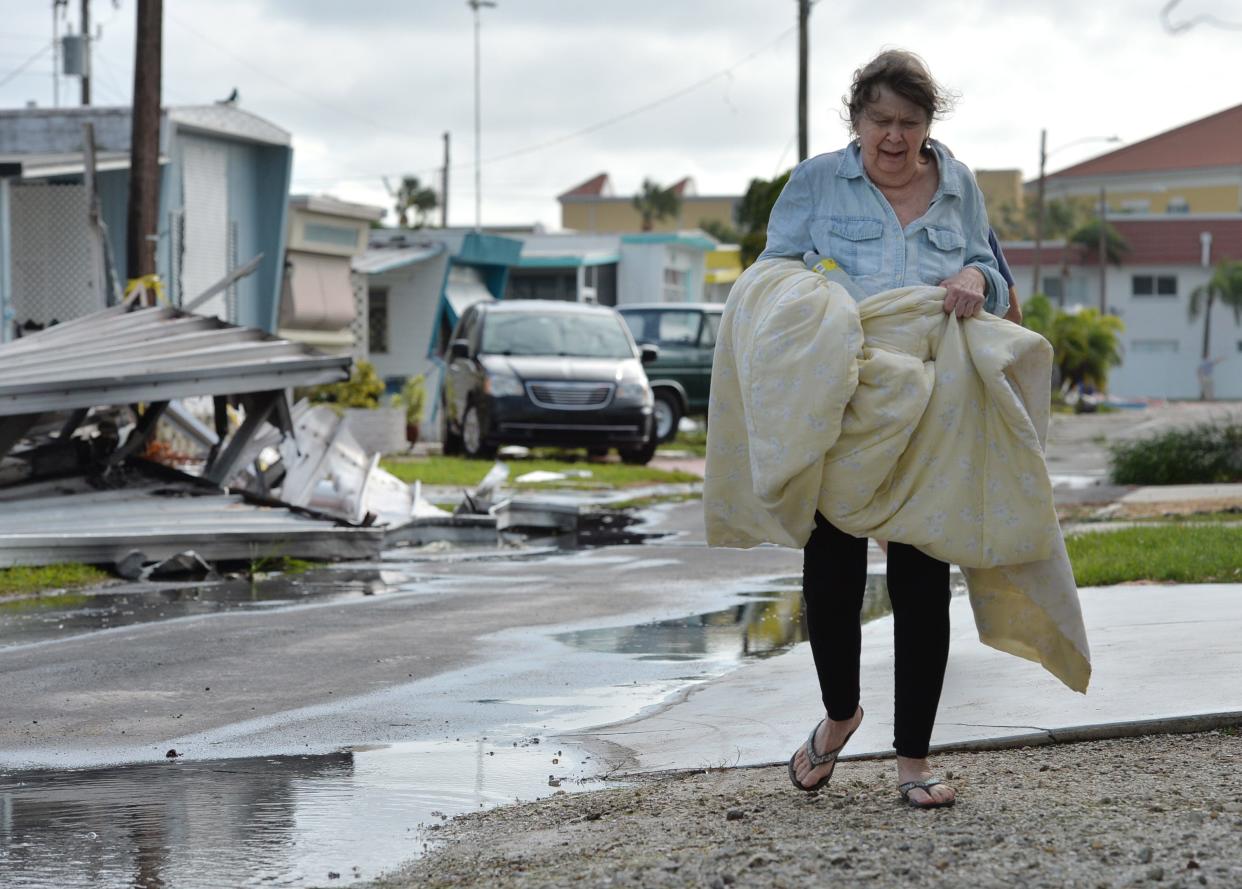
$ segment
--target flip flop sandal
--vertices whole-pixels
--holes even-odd
[[[811,786],[805,786],[797,780],[794,763],[798,751],[790,758],[788,766],[788,774],[791,781],[796,788],[808,793],[818,791],[829,783],[835,771],[835,763],[839,755],[861,723],[863,712],[860,705],[859,709],[860,719],[858,726],[848,734],[842,743],[834,749],[822,754],[817,753],[815,749],[815,736],[823,720],[818,721],[811,731],[805,746],[809,762],[816,768],[832,763],[833,767],[827,775]]]
[[[950,807],[956,803],[956,797],[942,802],[935,801],[923,803],[917,802],[910,797],[911,790],[920,789],[926,790],[931,787],[945,784],[942,780],[933,777],[923,781],[913,781],[900,784],[898,788],[903,800],[913,808],[928,809]]]

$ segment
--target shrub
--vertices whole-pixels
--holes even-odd
[[[304,393],[314,403],[328,404],[334,407],[338,412],[346,408],[373,409],[379,407],[381,398],[386,388],[372,364],[364,360],[359,360],[354,363],[349,380],[312,387]]]
[[[404,409],[406,416],[406,425],[417,425],[421,423],[425,401],[425,377],[422,373],[407,379],[400,392],[389,397],[391,406]]]
[[[1180,484],[1242,482],[1242,423],[1203,424],[1186,428],[1169,430],[1145,439],[1115,444],[1110,448],[1111,476],[1115,484]]]

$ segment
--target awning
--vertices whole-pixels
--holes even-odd
[[[310,330],[340,330],[348,326],[357,315],[350,274],[349,258],[289,250],[282,292],[280,323],[282,327]]]
[[[38,179],[62,176],[83,175],[85,166],[84,155],[80,152],[64,154],[43,154],[29,153],[0,155],[0,176],[10,176],[25,179]],[[95,172],[129,169],[130,164],[129,152],[113,151],[101,151],[96,153]],[[168,157],[161,155],[158,160],[161,165],[168,163]]]
[[[341,355],[324,355],[299,344],[274,337],[260,330],[232,325],[213,317],[199,316],[169,307],[152,307],[133,309],[118,305],[0,345],[0,417],[174,399],[197,395],[239,395],[334,382],[348,378],[352,358]]]
[[[496,299],[483,283],[479,271],[474,267],[453,265],[450,269],[445,288],[445,296],[455,323],[469,306],[481,301],[492,301]]]
[[[352,259],[352,269],[362,274],[377,274],[398,269],[434,258],[446,252],[446,245],[439,243],[396,248],[372,247]]]

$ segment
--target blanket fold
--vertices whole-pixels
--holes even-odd
[[[711,383],[704,502],[709,545],[747,547],[769,542],[801,548],[810,536],[817,510],[848,534],[913,544],[933,557],[961,565],[966,578],[981,642],[1038,662],[1074,690],[1085,691],[1090,675],[1089,652],[1076,590],[1055,511],[1043,451],[1048,423],[1052,351],[1044,337],[988,314],[962,320],[942,312],[944,289],[924,286],[889,290],[856,303],[842,288],[792,260],[766,260],[749,267],[732,289],[719,329]]]

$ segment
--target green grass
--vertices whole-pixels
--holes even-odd
[[[693,474],[618,463],[594,463],[572,453],[561,459],[542,458],[505,460],[510,470],[510,486],[532,490],[558,488],[591,489],[610,489],[657,483],[686,483],[702,481]],[[426,485],[438,485],[468,488],[479,484],[493,464],[489,461],[470,460],[460,457],[432,456],[427,458],[382,460],[382,467],[407,483],[419,480]],[[525,473],[539,470],[555,472],[588,469],[591,474],[589,478],[564,480],[548,483],[516,484],[511,480]]]
[[[111,575],[100,569],[90,565],[75,563],[47,566],[18,566],[0,569],[0,595],[23,594],[61,589],[68,589],[95,584],[111,579]]]
[[[1152,485],[1242,482],[1242,423],[1205,423],[1187,428],[1169,430],[1147,438],[1117,444],[1111,448],[1111,479],[1116,484]]]
[[[679,431],[673,440],[659,447],[658,452],[663,450],[685,452],[701,457],[706,455],[707,430],[705,425],[700,424],[699,428],[692,432],[683,432]]]
[[[1183,583],[1242,582],[1242,529],[1225,525],[1190,526],[1167,524],[1155,527],[1132,527],[1112,531],[1086,532],[1069,536],[1066,542],[1077,583],[1082,586],[1095,586],[1145,580]]]

